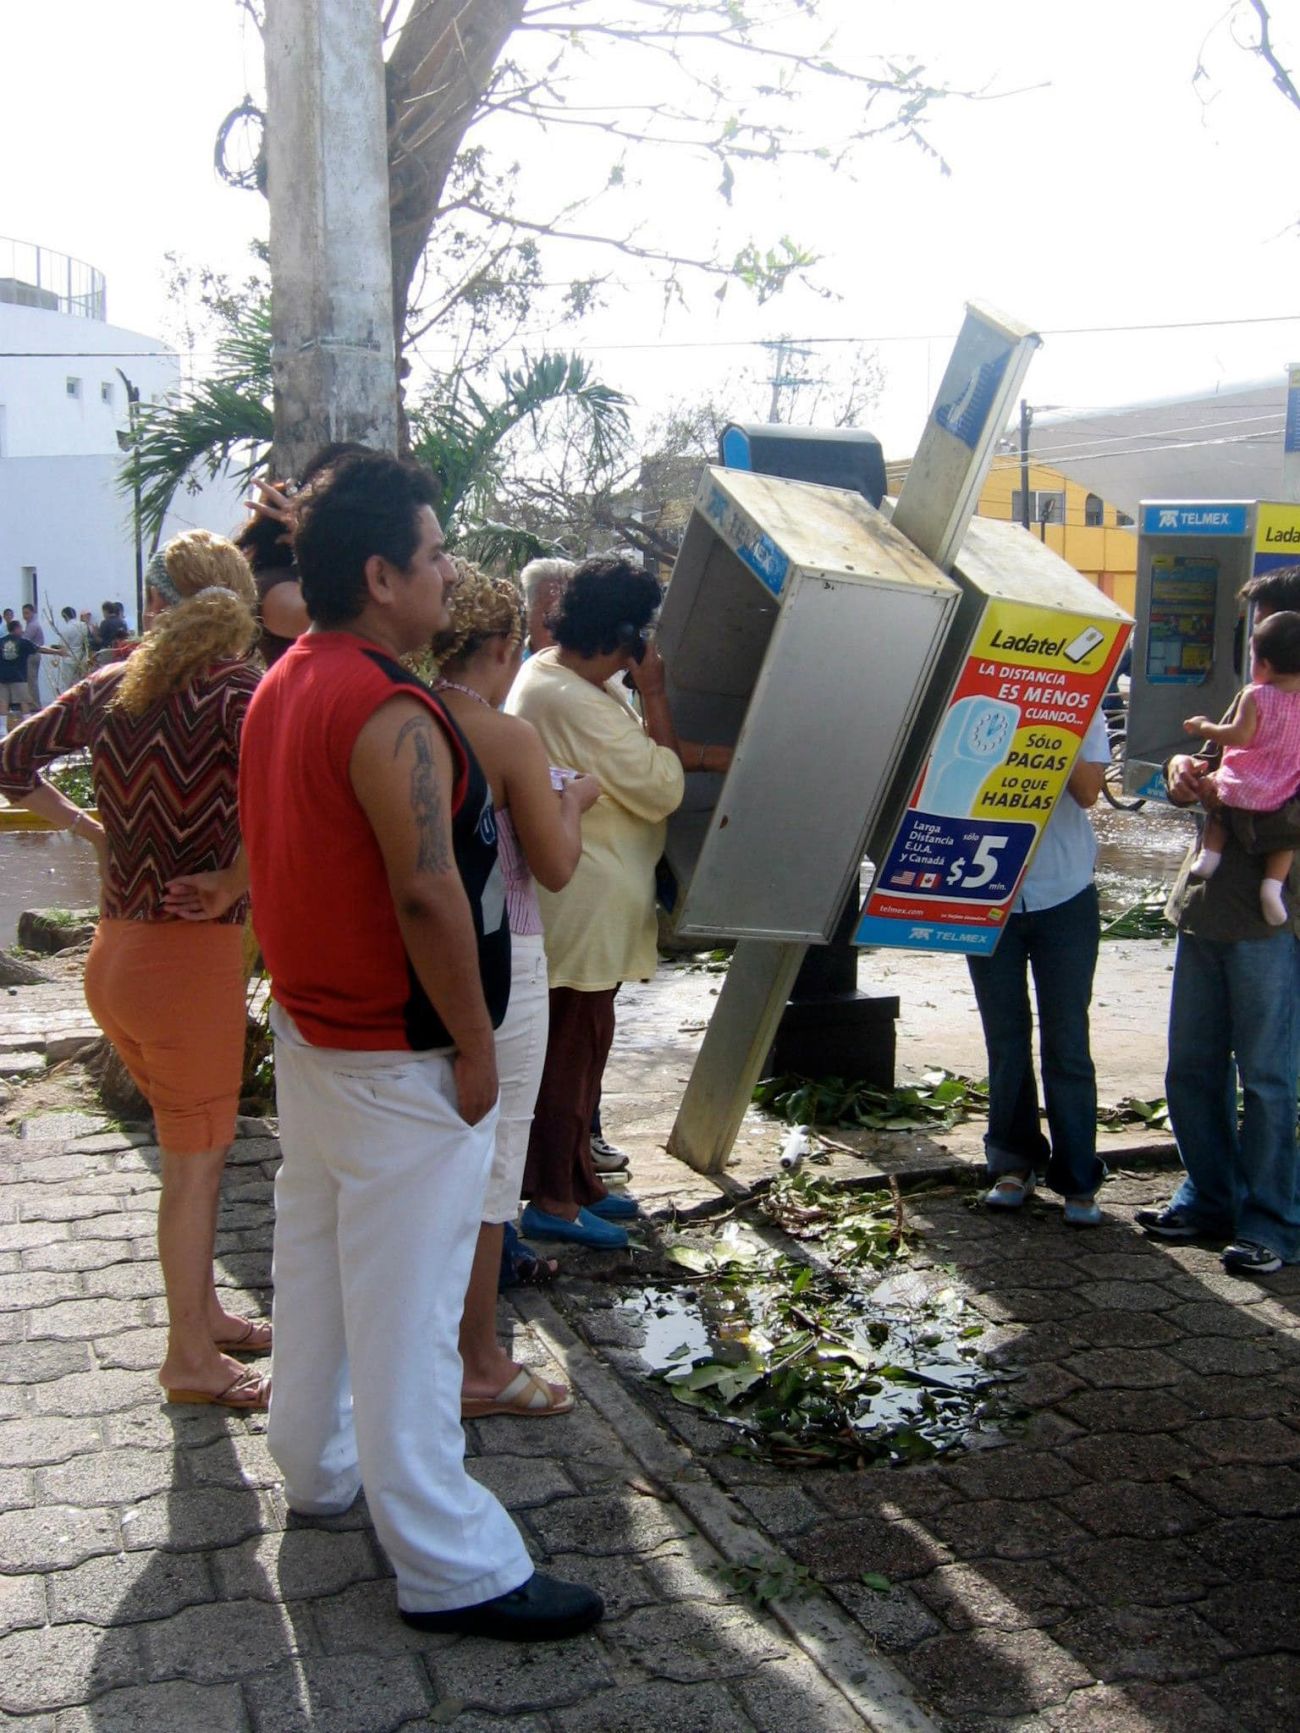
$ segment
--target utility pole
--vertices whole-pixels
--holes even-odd
[[[131,455],[137,634],[144,633],[144,571],[141,510],[141,483],[139,457],[139,428],[140,388],[119,368],[115,368],[127,394],[128,428],[125,438],[121,431],[117,436],[119,449],[130,451]]]
[[[789,338],[783,337],[774,341],[765,341],[760,345],[773,355],[773,375],[769,381],[771,392],[767,422],[772,426],[781,422],[782,392],[788,390],[791,394],[790,406],[792,411],[798,388],[811,382],[807,376],[793,370],[796,360],[805,360],[812,354],[811,350],[794,345]]]
[[[326,442],[350,439],[395,452],[398,444],[398,406],[392,303],[385,89],[379,8],[363,0],[266,0],[264,36],[267,96],[266,152],[270,226],[275,471],[295,476],[310,453]]]
[[[1031,524],[1029,445],[1034,410],[1027,400],[1022,398],[1020,404],[1020,432],[1019,436],[1021,493],[1021,508],[1020,519],[1022,527],[1029,531]]]

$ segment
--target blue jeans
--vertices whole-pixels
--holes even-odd
[[[1171,1121],[1186,1175],[1172,1203],[1204,1229],[1261,1243],[1290,1263],[1300,1259],[1300,1203],[1296,1135],[1297,1040],[1300,1036],[1300,947],[1289,930],[1267,939],[1225,942],[1207,940],[1183,931],[1178,935],[1170,1009],[1169,1056],[1166,1085]],[[1245,1096],[1239,1129],[1236,1096],[1238,1073]]]
[[[1090,885],[1078,895],[1048,909],[1013,914],[992,957],[967,958],[988,1052],[990,1101],[986,1156],[991,1176],[1046,1167],[1047,1185],[1065,1196],[1087,1196],[1096,1191],[1107,1171],[1096,1153],[1096,1081],[1089,1043],[1089,1008],[1099,943],[1099,912],[1096,888]],[[1032,1051],[1033,1022],[1027,988],[1032,970],[1038,1013],[1041,1067],[1050,1143],[1041,1130]]]

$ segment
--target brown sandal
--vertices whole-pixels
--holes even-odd
[[[231,1339],[214,1339],[214,1345],[225,1353],[255,1356],[270,1354],[273,1346],[271,1321],[264,1319],[251,1319],[246,1321],[244,1329],[240,1335]]]
[[[570,1412],[574,1406],[573,1393],[565,1387],[553,1385],[522,1367],[503,1390],[495,1397],[462,1397],[461,1410],[462,1419],[474,1419],[497,1415],[537,1418],[561,1415]]]
[[[269,1407],[271,1392],[271,1378],[267,1376],[250,1371],[241,1374],[218,1393],[181,1389],[164,1389],[167,1403],[182,1405],[217,1405],[240,1411],[265,1412]]]

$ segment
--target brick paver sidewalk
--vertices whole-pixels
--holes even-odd
[[[1011,1728],[1026,1733],[1273,1733],[1296,1722],[1300,1700],[1300,1266],[1258,1282],[1225,1276],[1212,1249],[1151,1243],[1130,1225],[1133,1208],[1169,1197],[1170,1175],[1119,1176],[1103,1190],[1108,1222],[1098,1230],[1068,1230],[1054,1204],[1035,1201],[1016,1219],[975,1210],[969,1188],[911,1202],[908,1215],[921,1237],[914,1264],[964,1288],[989,1325],[982,1343],[994,1360],[1026,1374],[1014,1389],[1032,1416],[1003,1446],[909,1468],[791,1474],[718,1453],[722,1429],[665,1399],[658,1411],[683,1442],[894,1659],[949,1733]],[[594,1296],[578,1325],[629,1373],[638,1363],[626,1320]],[[862,1586],[864,1571],[891,1579],[887,1595]]]
[[[1211,1249],[1152,1245],[1131,1228],[1132,1208],[1168,1195],[1167,1175],[1119,1176],[1105,1190],[1106,1226],[1071,1234],[1049,1202],[1009,1220],[985,1216],[961,1188],[913,1200],[917,1265],[963,1287],[988,1324],[985,1347],[1026,1376],[1017,1388],[1031,1418],[999,1447],[907,1469],[788,1474],[728,1455],[729,1434],[648,1387],[607,1288],[582,1283],[575,1254],[555,1295],[523,1293],[513,1311],[519,1355],[577,1384],[577,1411],[553,1421],[483,1421],[468,1429],[475,1470],[515,1511],[539,1561],[596,1583],[609,1600],[607,1623],[578,1642],[529,1649],[412,1634],[396,1621],[391,1580],[360,1507],[335,1525],[296,1525],[284,1509],[260,1418],[162,1407],[153,1372],[162,1355],[164,1308],[153,1243],[157,1155],[142,1139],[56,1115],[0,1142],[0,1722],[43,1733],[373,1733],[453,1725],[461,1733],[806,1733],[1016,1730],[1020,1733],[1275,1733],[1295,1720],[1300,1664],[1300,1267],[1259,1283],[1225,1278]],[[608,1093],[610,1130],[634,1151],[637,1188],[661,1207],[717,1194],[659,1152],[686,1064],[706,977],[631,991]],[[237,1144],[225,1191],[218,1253],[223,1280],[255,1307],[267,1302],[275,1141],[254,1122]],[[23,1073],[38,1062],[5,1051],[72,1039],[77,1010],[64,988],[20,990],[0,1017],[0,1067]],[[807,1567],[825,1587],[758,1613],[724,1578],[724,1563],[758,1559]],[[861,1583],[863,1572],[890,1579],[883,1595]]]
[[[849,1619],[832,1607],[787,1610],[785,1626],[738,1603],[719,1572],[726,1555],[752,1557],[763,1546],[707,1478],[646,1419],[613,1379],[589,1368],[576,1412],[547,1421],[490,1420],[471,1428],[476,1472],[513,1509],[539,1560],[600,1586],[610,1610],[600,1631],[568,1644],[518,1648],[478,1640],[422,1637],[397,1622],[393,1586],[361,1506],[335,1524],[297,1524],[284,1509],[261,1418],[162,1406],[154,1372],[163,1351],[164,1299],[153,1243],[157,1151],[115,1131],[95,1134],[69,1115],[27,1122],[23,1138],[0,1138],[0,1630],[0,1720],[31,1733],[247,1733],[376,1733],[451,1724],[461,1733],[508,1727],[515,1733],[750,1733],[838,1732],[868,1726],[854,1702],[884,1705],[877,1726],[921,1731],[927,1726]],[[217,1254],[226,1283],[257,1305],[268,1284],[274,1140],[252,1134],[236,1143],[225,1191]],[[547,1343],[520,1322],[517,1349],[534,1364],[548,1365]]]

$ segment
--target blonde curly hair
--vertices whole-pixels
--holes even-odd
[[[144,582],[168,605],[129,659],[112,702],[138,717],[153,703],[187,686],[201,671],[220,661],[245,656],[258,635],[256,587],[244,555],[228,539],[198,528],[173,537],[149,564]]]
[[[433,638],[431,660],[435,674],[453,666],[463,666],[490,637],[502,635],[523,641],[525,627],[525,607],[523,595],[514,580],[489,575],[472,562],[453,555],[458,581],[449,599],[450,627]]]

